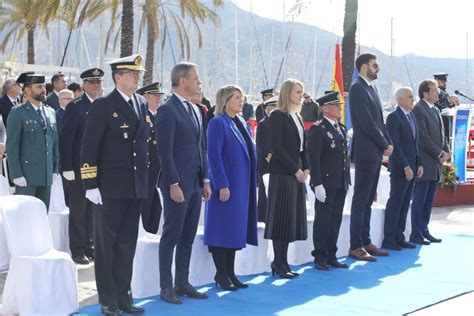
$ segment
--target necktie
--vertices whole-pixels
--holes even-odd
[[[339,128],[338,124],[337,123],[333,123],[335,124],[333,125],[336,130],[341,138],[343,138],[343,135],[340,129]]]
[[[411,114],[406,114],[407,119],[410,125],[413,137],[415,138],[415,133],[416,133],[415,129],[415,125],[412,117]]]
[[[439,122],[438,109],[434,106],[430,108],[432,109],[431,110],[438,123],[441,123]]]
[[[37,113],[39,117],[39,122],[41,126],[45,131],[46,127],[44,119],[41,112],[41,109],[37,109]]]
[[[194,124],[195,128],[198,129],[198,127],[197,120],[196,120],[194,111],[193,111],[191,103],[190,103],[187,101],[185,101],[185,103],[187,106],[188,114],[189,114],[191,119]]]
[[[136,109],[134,105],[133,100],[130,98],[128,101],[128,103],[131,107],[132,109],[139,118],[139,113]]]

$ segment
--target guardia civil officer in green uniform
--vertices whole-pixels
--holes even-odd
[[[143,200],[148,197],[148,148],[151,120],[146,110],[146,100],[136,93],[143,69],[141,55],[137,54],[110,61],[115,88],[111,93],[94,101],[87,115],[81,149],[81,175],[86,197],[92,204],[95,256],[95,272],[98,294],[102,312],[107,315],[118,315],[122,313],[143,314],[145,309],[133,305],[130,285],[139,224],[140,210]]]
[[[348,152],[345,126],[337,121],[341,118],[341,109],[338,92],[330,92],[317,100],[322,110],[323,117],[319,120],[309,129],[307,142],[311,172],[310,184],[316,196],[315,205],[315,217],[313,229],[313,236],[314,250],[311,254],[314,256],[315,268],[326,271],[331,267],[338,268],[348,268],[346,264],[339,262],[336,257],[337,247],[337,240],[342,219],[343,209],[347,190],[350,183],[350,162],[348,156]]]
[[[30,73],[20,76],[24,91],[24,98],[26,102],[12,109],[8,117],[6,147],[8,154],[8,163],[11,177],[15,186],[15,194],[35,196],[43,201],[48,209],[49,208],[51,189],[53,177],[59,177],[59,159],[58,136],[56,126],[55,111],[47,105],[43,103],[46,99],[45,76]]]

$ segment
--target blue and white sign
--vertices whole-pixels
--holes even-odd
[[[453,163],[457,170],[457,175],[460,181],[462,182],[466,180],[467,148],[467,143],[469,139],[469,130],[471,123],[471,114],[469,108],[457,108],[456,113],[454,117],[453,132],[454,137],[453,138]]]

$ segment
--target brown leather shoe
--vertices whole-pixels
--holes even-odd
[[[349,252],[349,256],[357,260],[375,262],[373,261],[377,261],[377,259],[369,254],[363,247],[361,247],[354,250],[350,249]]]
[[[370,255],[375,256],[389,256],[390,253],[386,251],[384,251],[375,246],[375,245],[371,243],[369,244],[364,246],[365,249]]]

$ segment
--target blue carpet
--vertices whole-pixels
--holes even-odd
[[[400,315],[470,290],[474,290],[474,236],[442,235],[443,243],[399,251],[392,251],[389,257],[381,258],[375,263],[357,262],[347,257],[341,260],[351,265],[349,269],[333,269],[328,272],[318,271],[309,264],[297,267],[302,276],[292,280],[284,280],[273,277],[269,274],[244,277],[240,278],[251,286],[247,289],[230,292],[222,291],[212,285],[199,288],[210,296],[208,300],[195,300],[183,297],[183,305],[175,305],[164,303],[157,296],[134,302],[146,308],[146,315],[299,315]],[[95,305],[85,307],[80,310],[80,315],[98,315],[99,307]]]

